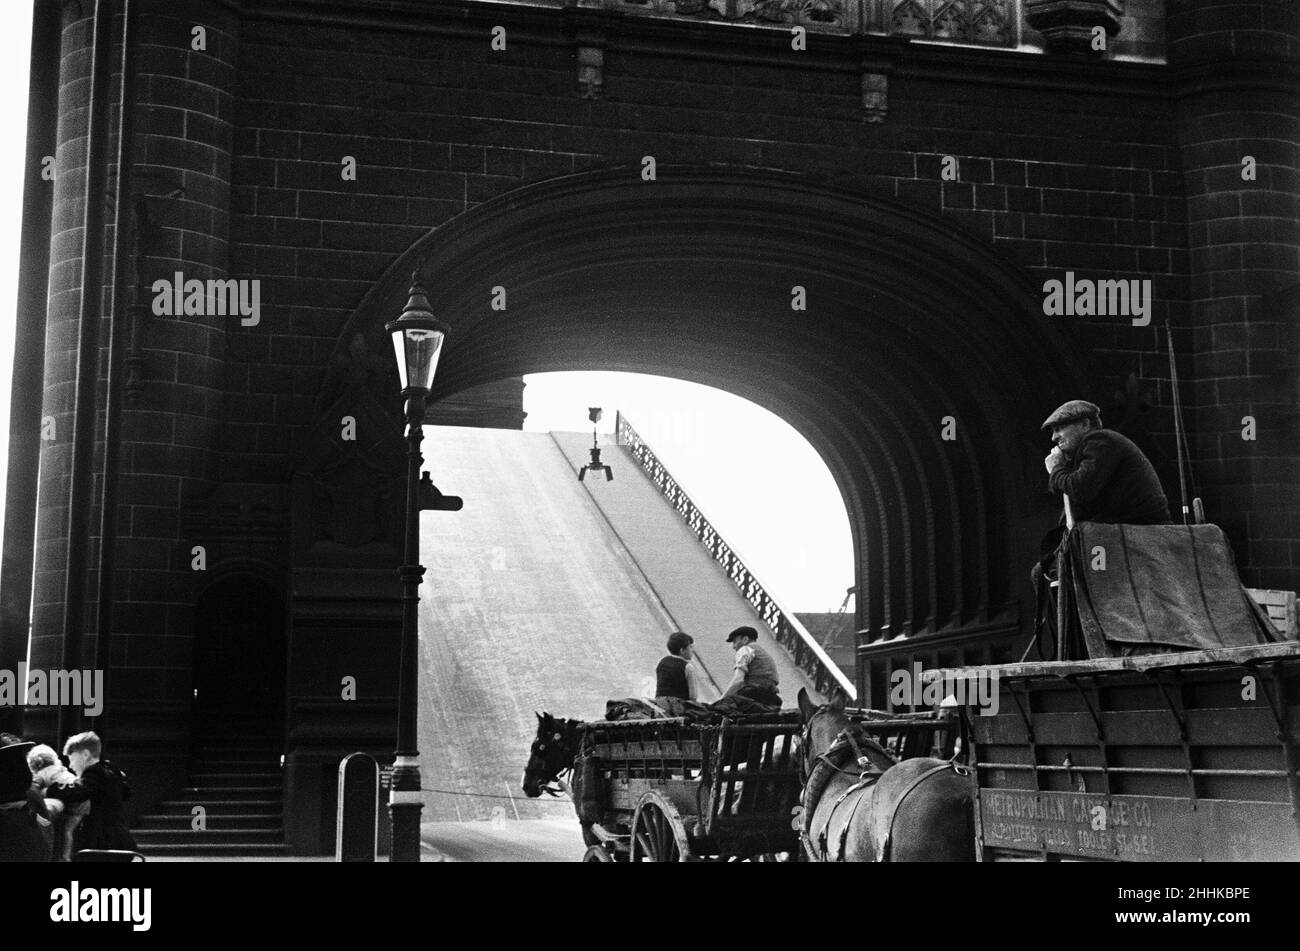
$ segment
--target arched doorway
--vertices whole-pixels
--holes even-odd
[[[282,592],[252,575],[238,574],[218,580],[204,591],[196,605],[194,663],[194,716],[198,734],[220,730],[238,733],[238,737],[279,741],[284,719],[286,646],[284,598]]]

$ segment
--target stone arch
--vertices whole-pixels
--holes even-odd
[[[829,187],[792,174],[732,168],[660,166],[658,182],[642,182],[637,167],[604,169],[525,186],[476,207],[435,230],[402,254],[361,303],[343,330],[337,353],[362,333],[375,353],[390,350],[381,326],[401,312],[413,270],[423,274],[434,308],[452,327],[432,396],[436,400],[485,382],[531,372],[588,369],[622,370],[678,377],[725,389],[765,406],[799,429],[824,458],[844,496],[854,538],[859,626],[889,636],[996,622],[1015,624],[1021,581],[1050,506],[1035,475],[1037,425],[1054,405],[1085,389],[1089,363],[1042,314],[1041,294],[1024,273],[985,242],[929,215],[878,197]],[[957,417],[958,439],[939,439],[940,419]],[[808,310],[791,311],[791,287],[806,287]],[[491,289],[506,287],[506,311],[490,309]]]

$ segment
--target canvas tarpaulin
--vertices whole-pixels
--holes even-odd
[[[1108,653],[1133,645],[1195,649],[1250,646],[1281,639],[1240,582],[1230,547],[1221,529],[1214,525],[1132,525],[1079,522],[1069,534],[1070,569],[1080,625],[1094,657],[1094,645],[1106,643]]]

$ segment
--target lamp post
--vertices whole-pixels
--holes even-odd
[[[391,831],[390,862],[418,862],[420,858],[420,819],[422,808],[417,741],[418,695],[418,588],[425,569],[419,562],[420,469],[423,461],[420,449],[426,402],[448,328],[431,311],[425,289],[414,274],[408,300],[400,318],[385,325],[393,341],[405,407],[407,434],[407,482],[404,562],[399,571],[403,588],[403,605],[398,702],[399,715],[394,767],[391,779],[389,808]]]

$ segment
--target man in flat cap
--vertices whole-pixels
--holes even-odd
[[[1070,400],[1059,407],[1042,423],[1042,429],[1049,431],[1055,446],[1045,460],[1049,487],[1053,493],[1069,496],[1073,518],[1077,521],[1135,524],[1167,524],[1171,522],[1168,502],[1154,468],[1139,448],[1125,436],[1102,427],[1099,407],[1085,400]]]
[[[758,633],[755,628],[747,625],[735,628],[726,638],[735,652],[736,659],[732,678],[724,693],[724,697],[740,696],[768,706],[780,708],[782,702],[778,691],[779,677],[775,664],[765,650],[756,644]]]

